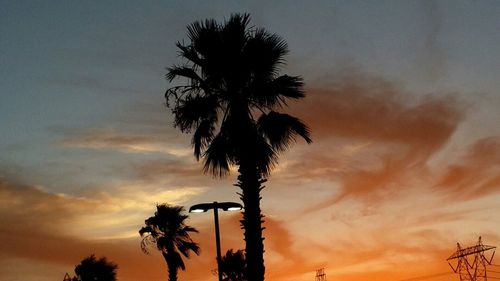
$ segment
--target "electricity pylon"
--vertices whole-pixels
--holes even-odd
[[[480,236],[477,244],[473,246],[465,248],[462,248],[458,242],[456,252],[451,255],[447,260],[450,266],[454,272],[459,274],[460,278],[460,281],[487,281],[487,275],[486,266],[491,264],[492,260],[494,256],[496,247],[482,244],[481,238]],[[494,250],[493,251],[489,259],[485,256],[485,252],[490,250]],[[453,266],[451,262],[456,260],[456,266]]]
[[[315,281],[326,281],[326,273],[324,272],[324,268],[323,268],[316,270],[316,276]]]

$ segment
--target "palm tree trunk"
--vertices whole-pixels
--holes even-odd
[[[177,271],[178,269],[175,258],[168,254],[163,252],[163,255],[167,264],[168,274],[168,281],[177,281]]]
[[[246,245],[247,277],[249,281],[263,281],[265,272],[263,255],[264,251],[263,237],[262,233],[263,229],[261,225],[264,221],[264,217],[261,213],[260,204],[260,191],[264,188],[260,185],[266,180],[263,180],[255,165],[240,163],[238,181],[236,185],[242,189],[241,198],[244,204],[243,220],[240,220],[244,230],[244,238]]]

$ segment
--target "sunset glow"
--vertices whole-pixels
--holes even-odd
[[[254,25],[279,34],[288,42],[290,51],[282,73],[304,77],[306,98],[289,104],[288,111],[310,125],[313,143],[309,145],[299,140],[281,157],[262,191],[262,210],[265,215],[264,232],[266,281],[314,281],[316,269],[324,268],[328,280],[373,281],[460,280],[445,261],[456,249],[456,243],[474,245],[480,235],[486,245],[500,246],[500,1],[350,1],[160,1],[143,3],[139,1],[3,1],[0,11],[0,131],[0,281],[61,281],[86,255],[104,256],[118,265],[118,281],[167,280],[165,261],[154,248],[148,256],[141,251],[139,230],[159,202],[185,206],[208,202],[240,202],[235,185],[238,170],[233,167],[228,178],[217,179],[203,173],[203,164],[194,158],[189,136],[172,127],[173,115],[165,106],[164,91],[170,86],[164,78],[166,67],[179,63],[175,42],[186,40],[186,26],[194,21],[213,18],[221,22],[233,12],[249,12]],[[188,223],[200,231],[191,237],[201,245],[201,254],[186,260],[186,271],[179,273],[179,280],[204,281],[218,279],[212,272],[216,268],[213,215],[209,212],[190,215]],[[222,251],[244,249],[241,213],[219,212]],[[493,263],[500,266],[500,257],[494,257]]]

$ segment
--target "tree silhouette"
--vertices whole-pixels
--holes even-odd
[[[278,154],[288,148],[295,140],[296,135],[311,143],[309,130],[305,124],[295,117],[275,111],[286,106],[289,99],[297,100],[304,97],[302,78],[297,76],[279,75],[280,68],[288,51],[286,42],[277,35],[260,28],[249,27],[250,18],[248,14],[234,14],[224,24],[219,24],[214,20],[193,23],[187,27],[190,42],[186,44],[180,42],[176,43],[184,62],[169,68],[165,78],[171,82],[177,78],[188,78],[188,84],[169,88],[165,93],[167,104],[172,110],[175,118],[173,124],[185,133],[193,133],[192,142],[195,158],[204,158],[204,171],[209,172],[216,176],[223,176],[227,174],[231,165],[237,165],[239,174],[237,185],[241,190],[241,198],[244,204],[244,208],[242,224],[246,243],[246,255],[248,266],[248,279],[252,281],[264,281],[263,239],[262,228],[263,217],[260,207],[262,185],[277,161]]]
[[[246,274],[246,262],[244,253],[241,249],[235,252],[231,249],[226,252],[226,253],[221,259],[221,269],[223,276],[223,281],[247,281]]]
[[[190,232],[199,232],[194,228],[186,225],[185,220],[189,217],[183,213],[185,208],[178,206],[173,206],[166,204],[161,204],[156,206],[157,210],[153,216],[145,220],[145,226],[140,229],[139,233],[143,238],[141,242],[141,249],[148,254],[147,246],[155,245],[157,249],[161,252],[167,264],[169,281],[176,281],[178,269],[186,270],[181,254],[188,259],[190,251],[199,254],[200,249],[197,243],[193,242],[190,236]]]
[[[88,257],[84,258],[74,269],[76,276],[72,280],[87,281],[116,281],[116,271],[118,267],[115,263],[110,262],[104,257],[97,259],[93,254]]]

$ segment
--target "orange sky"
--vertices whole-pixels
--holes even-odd
[[[166,280],[166,264],[153,248],[149,256],[141,252],[138,231],[146,219],[154,213],[156,202],[190,206],[199,202],[238,201],[234,172],[222,181],[202,174],[202,163],[195,162],[190,145],[190,137],[171,127],[173,117],[163,105],[163,93],[168,85],[163,79],[164,67],[178,62],[173,44],[184,37],[186,23],[207,17],[222,18],[239,9],[251,12],[255,23],[281,35],[289,42],[291,51],[284,73],[305,76],[306,99],[290,105],[289,111],[311,126],[313,142],[311,146],[299,141],[281,156],[263,191],[262,209],[266,217],[265,241],[266,281],[314,281],[315,270],[324,267],[328,280],[377,281],[425,280],[458,281],[445,260],[455,251],[457,241],[465,246],[474,245],[480,235],[487,245],[500,246],[500,103],[498,71],[500,37],[496,29],[500,7],[497,2],[464,1],[454,6],[445,1],[391,2],[379,6],[362,0],[332,4],[326,0],[307,7],[293,0],[285,7],[271,3],[266,9],[249,0],[237,7],[223,1],[211,5],[179,3],[116,5],[83,3],[79,6],[13,2],[0,12],[0,22],[8,42],[0,44],[3,56],[0,111],[2,136],[0,148],[0,281],[34,280],[39,281],[59,280],[86,256],[96,254],[117,263],[119,281]],[[191,214],[189,223],[201,232],[192,238],[201,244],[202,254],[187,261],[187,271],[180,273],[180,280],[203,281],[218,279],[210,272],[216,268],[212,214]],[[244,248],[239,213],[221,213],[222,250]],[[133,17],[138,10],[145,16]]]

